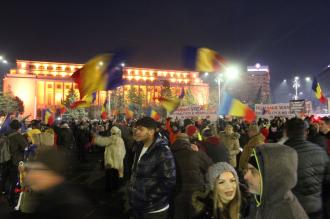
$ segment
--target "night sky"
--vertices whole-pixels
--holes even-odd
[[[270,66],[272,84],[274,88],[285,78],[289,78],[295,75],[312,75],[317,73],[330,63],[330,1],[269,1],[239,0],[197,1],[193,0],[181,1],[134,0],[130,1],[121,0],[95,1],[47,1],[39,2],[22,0],[1,2],[0,25],[0,53],[6,56],[13,66],[16,59],[56,61],[83,63],[96,54],[111,51],[121,47],[130,51],[128,65],[132,66],[182,69],[182,48],[187,45],[204,46],[216,50],[230,62],[238,63],[244,68],[257,62]]]

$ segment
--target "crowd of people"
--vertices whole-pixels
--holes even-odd
[[[0,184],[2,195],[19,212],[18,216],[24,218],[95,218],[93,202],[67,180],[72,171],[72,161],[86,162],[86,153],[95,148],[104,149],[103,164],[105,175],[105,192],[116,193],[119,188],[125,188],[128,205],[127,218],[146,219],[158,218],[193,219],[286,218],[310,218],[314,219],[330,218],[330,117],[320,118],[311,116],[303,119],[299,118],[286,119],[277,117],[271,120],[263,119],[250,123],[241,119],[226,118],[213,122],[206,119],[201,120],[168,118],[158,122],[149,117],[144,117],[129,121],[110,120],[106,121],[62,121],[51,126],[42,125],[40,121],[33,120],[26,131],[21,132],[22,123],[15,119],[10,122],[10,130],[1,137],[0,146],[1,179]],[[111,219],[111,214],[103,216]]]

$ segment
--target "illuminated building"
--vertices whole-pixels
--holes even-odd
[[[65,99],[69,91],[73,87],[78,92],[78,87],[70,77],[74,72],[83,66],[82,64],[77,64],[50,62],[16,60],[16,69],[11,69],[4,79],[3,84],[3,88],[4,92],[10,92],[19,97],[23,100],[25,108],[25,115],[31,114],[33,118],[40,116],[40,110],[47,108],[60,108],[61,101]],[[203,105],[208,103],[209,89],[208,85],[203,82],[198,76],[198,72],[193,72],[173,70],[167,70],[144,68],[125,67],[123,76],[127,83],[117,90],[123,93],[126,100],[130,88],[135,87],[139,95],[145,96],[144,105],[145,106],[156,101],[155,98],[159,97],[161,92],[164,81],[169,81],[172,92],[179,95],[182,88],[189,89],[199,104]],[[94,104],[99,106],[104,103],[107,95],[107,91],[98,91],[96,100]]]
[[[246,103],[250,104],[254,104],[256,101],[264,103],[268,102],[270,97],[270,75],[268,66],[263,66],[258,63],[253,66],[247,66],[247,72],[241,75],[239,80],[234,83],[230,84],[227,89],[236,97]],[[258,94],[260,90],[260,95]]]
[[[269,67],[267,66],[263,66],[258,63],[254,66],[248,66],[247,69],[247,84],[251,89],[251,94],[257,96],[260,89],[261,89],[261,102],[265,103],[270,96],[270,78]]]

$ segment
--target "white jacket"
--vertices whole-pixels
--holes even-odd
[[[111,130],[111,135],[110,137],[106,137],[98,136],[94,139],[94,143],[97,145],[106,147],[105,148],[104,157],[104,164],[106,168],[112,168],[117,169],[119,173],[119,177],[123,178],[124,168],[124,159],[126,152],[124,142],[122,138],[121,139],[121,134],[120,129],[114,126]]]

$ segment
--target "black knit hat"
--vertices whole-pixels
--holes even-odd
[[[135,126],[140,126],[144,127],[148,129],[151,129],[156,130],[157,128],[157,122],[153,119],[150,117],[144,117],[140,119],[135,123]]]

